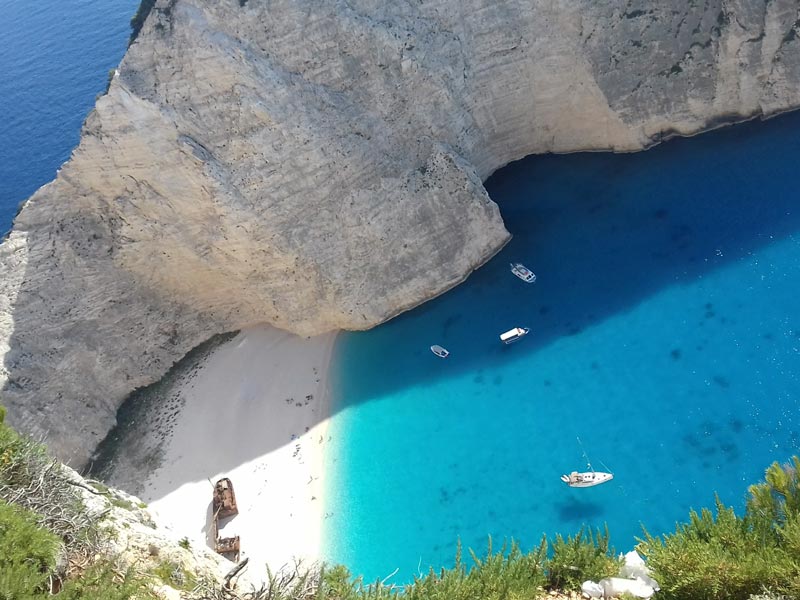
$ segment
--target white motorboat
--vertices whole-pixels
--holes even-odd
[[[510,344],[517,341],[524,336],[529,333],[530,329],[526,327],[524,328],[516,327],[512,329],[505,332],[500,335],[500,340],[505,344]]]
[[[527,283],[532,283],[536,281],[536,275],[531,270],[526,267],[521,263],[510,263],[511,271],[513,274],[522,280]]]
[[[604,483],[613,479],[613,474],[606,472],[597,472],[593,470],[586,472],[579,472],[573,471],[568,475],[562,475],[561,480],[569,486],[581,488],[595,486]]]
[[[432,345],[430,348],[433,353],[437,356],[441,358],[447,358],[449,355],[449,351],[439,345]]]

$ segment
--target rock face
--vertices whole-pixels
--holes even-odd
[[[232,563],[211,550],[210,546],[181,544],[180,539],[173,531],[159,524],[141,500],[124,492],[85,479],[69,468],[57,464],[52,467],[59,470],[62,478],[70,481],[75,488],[87,517],[96,527],[103,542],[100,547],[102,555],[124,568],[133,568],[141,573],[169,565],[180,568],[198,579],[221,582],[224,576],[232,567]],[[155,580],[154,585],[163,598],[181,598],[180,594]],[[260,573],[246,573],[237,582],[244,588],[256,583]],[[200,526],[211,527],[200,519]]]
[[[800,17],[797,0],[711,0],[684,2],[573,0],[326,0],[159,0],[103,97],[85,123],[81,143],[55,179],[29,199],[0,249],[0,379],[12,424],[28,432],[46,435],[52,450],[76,466],[82,464],[115,421],[115,409],[132,389],[157,380],[175,360],[210,335],[263,321],[302,334],[371,327],[454,286],[501,248],[510,236],[481,183],[494,169],[531,153],[594,150],[634,151],[674,134],[691,134],[724,122],[777,113],[800,105]]]

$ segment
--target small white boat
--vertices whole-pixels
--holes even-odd
[[[532,283],[536,281],[536,275],[531,270],[526,267],[521,263],[510,263],[511,271],[513,274],[522,280],[527,283]]]
[[[512,329],[505,332],[500,335],[500,340],[505,344],[510,344],[517,341],[524,336],[529,333],[530,329],[526,327],[524,328],[516,327]]]
[[[597,472],[592,470],[587,472],[579,472],[573,471],[568,475],[562,475],[561,480],[569,486],[581,488],[586,487],[590,487],[604,483],[613,479],[613,474],[605,472]]]
[[[437,356],[441,358],[447,358],[449,355],[449,351],[439,345],[432,345],[430,348],[433,353]]]

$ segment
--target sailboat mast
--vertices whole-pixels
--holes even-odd
[[[590,471],[594,473],[594,470],[591,464],[587,454],[578,436],[576,436],[577,441],[581,448],[583,456],[587,463],[587,467],[588,467]]]

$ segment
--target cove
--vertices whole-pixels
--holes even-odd
[[[628,551],[645,528],[654,535],[669,532],[695,508],[713,506],[715,496],[741,510],[748,484],[758,481],[771,460],[783,461],[798,450],[800,327],[797,298],[800,291],[800,205],[796,166],[800,161],[800,113],[736,126],[688,139],[675,139],[640,154],[584,154],[528,157],[499,170],[485,184],[514,237],[505,249],[456,289],[371,331],[342,334],[337,342],[324,533],[327,561],[343,563],[369,581],[398,572],[391,581],[407,582],[417,573],[453,564],[457,541],[482,555],[491,535],[496,549],[512,537],[528,550],[546,536],[574,534],[584,525],[609,528],[616,550]],[[616,479],[594,489],[569,489],[558,476],[585,466],[584,449],[597,470],[613,470]],[[531,334],[511,347],[499,344],[498,334],[514,326],[530,326]],[[521,261],[538,274],[537,283],[527,286],[509,272],[509,262]],[[452,353],[443,361],[429,351],[430,344],[441,344]]]

